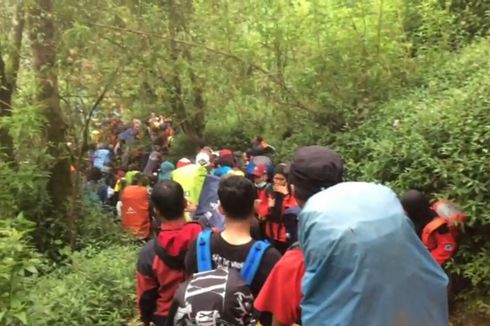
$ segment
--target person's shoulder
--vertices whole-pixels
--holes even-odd
[[[267,249],[265,253],[266,255],[275,256],[281,257],[281,255],[279,251],[271,245],[269,243],[269,247]]]
[[[269,246],[265,252],[264,254],[264,258],[263,259],[270,263],[275,264],[280,260],[281,256],[280,252],[275,248],[273,246]]]
[[[198,234],[203,231],[204,228],[202,226],[199,222],[195,221],[190,221],[192,222],[188,222],[184,225],[185,229],[189,231],[190,232]]]
[[[304,257],[303,252],[299,249],[290,249],[285,252],[285,253],[278,262],[277,265],[280,265],[285,267],[286,268],[294,268],[299,265],[304,265]]]

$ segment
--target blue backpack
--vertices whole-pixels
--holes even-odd
[[[247,285],[251,285],[259,268],[262,259],[266,251],[270,246],[269,242],[265,241],[256,241],[251,248],[246,259],[240,274]],[[199,234],[197,240],[197,265],[199,273],[213,270],[211,254],[211,242],[212,230],[206,229]]]

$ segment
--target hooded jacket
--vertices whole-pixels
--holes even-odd
[[[137,265],[137,299],[142,321],[146,324],[153,322],[158,326],[164,325],[165,319],[169,312],[173,297],[177,289],[179,284],[185,281],[184,264],[185,255],[190,244],[196,239],[202,228],[198,223],[192,223],[175,222],[177,223],[162,224],[160,231],[156,239],[149,241],[145,246],[140,253]]]
[[[304,253],[306,270],[302,287],[304,298],[301,305],[303,325],[361,326],[394,325],[413,326],[448,326],[448,314],[446,288],[448,283],[447,276],[432,258],[414,231],[395,193],[387,187],[368,183],[350,182],[336,185],[311,197],[307,202],[299,217],[299,235],[300,245]]]

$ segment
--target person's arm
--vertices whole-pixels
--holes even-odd
[[[150,241],[145,245],[140,254],[137,265],[137,301],[141,319],[145,325],[149,325],[153,318],[153,315],[156,309],[156,301],[158,297],[158,283],[154,275],[152,267],[155,254],[153,248],[154,241]]]

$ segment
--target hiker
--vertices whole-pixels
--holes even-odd
[[[269,210],[269,206],[268,195],[270,191],[271,185],[268,181],[268,177],[267,170],[266,166],[262,165],[257,165],[253,168],[252,175],[253,179],[256,190],[256,212],[258,219],[259,235],[260,239],[265,238],[265,219],[268,214]]]
[[[448,222],[445,218],[438,216],[437,212],[433,210],[427,197],[422,193],[416,190],[410,190],[401,197],[401,203],[408,217],[410,218],[414,225],[416,233],[422,241],[434,259],[439,265],[443,266],[454,254],[457,248],[457,243],[455,235],[450,230]]]
[[[275,148],[267,143],[262,136],[256,136],[252,141],[252,149],[249,151],[252,156],[257,156],[262,155],[269,156],[275,153]]]
[[[265,232],[266,236],[271,242],[274,247],[282,254],[297,240],[297,217],[299,210],[296,200],[292,194],[287,180],[289,167],[284,163],[277,165],[274,174],[272,188],[269,189],[267,198],[268,210],[265,217]]]
[[[111,162],[111,152],[107,147],[107,146],[101,143],[97,145],[97,148],[93,154],[93,166],[97,168],[102,171],[106,171],[107,172],[110,168],[109,166]]]
[[[92,167],[87,174],[87,181],[84,186],[83,193],[84,193],[84,197],[89,203],[94,204],[99,204],[103,205],[107,203],[108,197],[108,192],[109,188],[106,183],[102,176],[102,172],[97,167]]]
[[[147,162],[143,171],[144,175],[148,177],[152,182],[152,184],[154,183],[158,180],[158,176],[157,172],[163,159],[163,155],[162,155],[160,146],[153,146],[153,150],[150,154],[148,158]]]
[[[114,148],[114,153],[118,154],[122,146],[126,144],[129,145],[134,144],[140,138],[141,122],[141,121],[137,119],[133,119],[132,122],[131,127],[122,132],[118,134],[118,142]]]
[[[164,161],[160,166],[159,174],[158,179],[159,181],[170,180],[171,180],[171,173],[174,169],[175,171],[175,165],[171,162],[167,160],[168,161]]]
[[[301,314],[300,303],[302,298],[301,287],[302,281],[305,271],[303,254],[297,243],[292,245],[289,249],[274,267],[255,303],[255,308],[260,311],[265,311],[273,313],[273,326],[284,326],[296,323],[301,324]],[[289,168],[289,180],[295,185],[289,185],[298,205],[303,207],[308,199],[315,194],[342,181],[343,177],[343,166],[341,158],[333,151],[325,147],[306,147],[299,150]],[[276,174],[286,174],[287,169],[281,171],[281,166],[278,166]],[[276,184],[284,181],[276,179]]]
[[[303,298],[301,305],[303,325],[419,325],[448,326],[448,308],[446,291],[448,280],[444,272],[432,258],[415,233],[395,193],[388,187],[371,183],[347,182],[335,185],[331,186],[308,199],[299,215],[299,242],[305,258],[305,272],[302,285]],[[307,156],[322,147],[313,146],[299,150],[291,167],[291,181],[299,203],[313,187],[318,187],[319,183],[303,184],[304,174],[298,173],[298,165],[305,170],[313,169],[318,163]],[[332,180],[340,178],[341,171],[334,172],[331,167],[342,164],[338,157],[327,163],[322,163],[322,169],[330,169]]]
[[[249,180],[244,177],[231,175],[222,178],[219,185],[218,194],[220,202],[220,209],[225,217],[225,226],[222,232],[210,235],[209,244],[210,251],[209,256],[212,262],[203,262],[211,264],[213,269],[220,268],[230,268],[242,271],[248,256],[256,241],[252,239],[250,232],[251,223],[254,217],[254,212],[255,190],[253,185]],[[264,252],[257,269],[257,271],[250,281],[250,290],[254,297],[257,296],[271,270],[281,256],[278,251],[272,247],[268,246]],[[186,256],[185,263],[186,269],[186,273],[189,277],[198,272],[202,261],[198,262],[198,251],[207,252],[201,247],[203,243],[195,241],[191,246]],[[266,326],[270,324],[270,317],[265,314],[260,319],[262,324]]]
[[[149,241],[140,252],[137,267],[137,281],[138,285],[137,298],[141,319],[146,326],[152,323],[157,326],[165,325],[174,294],[179,284],[185,280],[184,265],[185,254],[189,246],[202,229],[200,225],[192,222],[187,223],[184,218],[184,212],[186,204],[182,187],[176,182],[167,180],[157,183],[153,189],[151,199],[157,214],[157,219],[160,224],[159,232],[156,238]]]
[[[151,230],[151,222],[150,197],[144,177],[141,173],[138,173],[132,176],[131,183],[125,187],[120,195],[120,200],[122,204],[121,215],[121,220],[123,228],[131,232],[137,238],[144,241],[149,239]],[[129,182],[126,173],[126,181]]]

